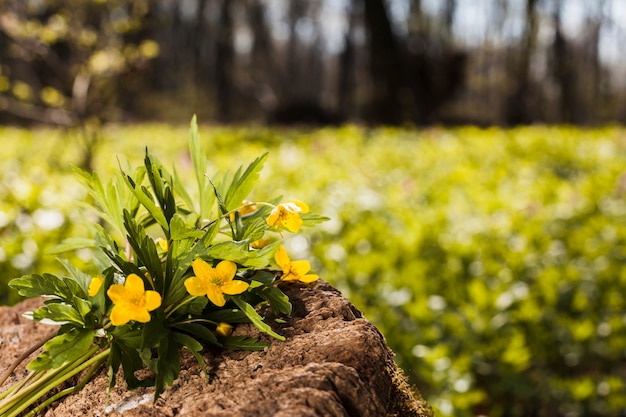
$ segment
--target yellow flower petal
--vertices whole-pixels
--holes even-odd
[[[292,261],[291,264],[291,269],[296,275],[301,276],[305,275],[311,268],[309,261],[305,260],[301,260],[297,261]]]
[[[288,272],[290,267],[290,259],[284,247],[282,245],[278,250],[275,255],[275,260],[284,273]]]
[[[135,274],[130,274],[126,279],[124,286],[127,291],[132,295],[137,296],[144,293],[145,289],[144,283],[142,279]]]
[[[127,323],[132,319],[132,315],[130,310],[123,305],[115,305],[112,310],[110,316],[111,323],[115,326],[119,326],[123,325]]]
[[[98,275],[98,276],[92,278],[88,290],[88,296],[93,297],[97,295],[102,285],[104,280],[103,280],[102,276]]]
[[[225,299],[223,294],[219,287],[211,284],[207,290],[207,296],[212,303],[219,307],[221,307],[225,305]]]
[[[201,259],[195,259],[192,264],[192,268],[196,277],[203,279],[209,279],[209,277],[213,275],[213,269],[208,263]]]
[[[232,333],[233,327],[229,324],[224,322],[220,322],[222,323],[219,323],[216,329],[216,332],[218,335],[226,337],[231,335]]]
[[[149,312],[158,308],[161,304],[161,296],[158,292],[151,290],[145,291],[144,281],[138,276],[134,274],[130,274],[126,279],[124,285],[116,284],[112,285],[107,292],[108,296],[114,304],[110,317],[111,323],[115,326],[120,326],[125,324],[132,320],[145,323],[150,321],[151,317]]]
[[[249,285],[248,283],[240,280],[233,280],[222,287],[222,293],[230,295],[235,295],[240,294],[244,292],[248,289]]]
[[[266,221],[271,226],[279,227],[278,221],[280,216],[280,210],[278,207],[272,210]]]
[[[122,302],[126,297],[126,290],[124,286],[119,284],[114,284],[109,287],[107,294],[111,300],[114,304],[118,304]]]
[[[137,309],[133,311],[132,320],[137,321],[142,323],[146,323],[150,321],[151,317],[149,312],[147,310],[143,309]]]
[[[302,219],[297,213],[287,212],[284,216],[282,223],[286,229],[293,233],[298,232],[303,223]]]
[[[206,285],[204,281],[200,278],[194,276],[189,278],[184,281],[184,285],[190,295],[195,296],[203,296],[207,294]]]
[[[161,296],[157,291],[147,290],[144,295],[145,299],[145,306],[147,310],[148,311],[152,311],[160,307],[162,299],[161,300]]]
[[[298,207],[299,210],[292,210],[295,211],[299,211],[303,213],[308,213],[309,211],[309,206],[303,202],[302,202],[298,200],[289,200],[288,203],[292,204]]]
[[[319,276],[314,274],[307,274],[309,275],[305,275],[299,278],[299,282],[300,281],[304,283],[310,283],[318,280],[319,278]]]
[[[215,272],[222,282],[223,283],[230,281],[234,278],[237,270],[237,266],[233,261],[223,260],[216,265]]]

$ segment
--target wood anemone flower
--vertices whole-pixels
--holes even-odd
[[[233,261],[224,260],[218,263],[214,268],[202,259],[197,259],[191,264],[195,275],[185,280],[184,284],[188,292],[193,296],[207,296],[210,301],[217,306],[221,307],[225,305],[225,301],[224,294],[229,295],[234,295],[241,294],[249,288],[249,283],[239,280],[234,280],[237,269],[236,265]]]
[[[115,326],[120,326],[125,324],[132,320],[144,323],[150,322],[151,317],[149,312],[158,308],[161,304],[161,296],[158,292],[151,290],[145,290],[144,283],[142,279],[135,274],[130,274],[126,279],[124,285],[118,284],[114,284],[108,289],[107,293],[114,305],[110,315],[111,323]]]
[[[305,203],[295,200],[290,200],[289,202],[280,204],[274,208],[267,219],[267,223],[271,226],[279,228],[283,227],[291,232],[298,232],[303,223],[300,213],[308,213],[309,207]]]
[[[307,274],[311,268],[309,261],[305,260],[291,261],[285,249],[281,246],[275,255],[275,260],[283,273],[280,280],[287,281],[300,281],[306,283],[310,283],[315,281],[319,278],[318,275],[312,274]]]

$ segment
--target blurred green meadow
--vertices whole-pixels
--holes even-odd
[[[293,258],[309,258],[316,273],[342,291],[382,332],[407,375],[440,416],[625,416],[626,412],[626,134],[624,128],[580,129],[565,127],[528,127],[513,129],[446,128],[414,129],[344,127],[321,129],[226,128],[205,126],[200,129],[213,172],[236,169],[268,150],[270,155],[252,199],[278,196],[305,201],[313,211],[333,219],[286,241]],[[0,297],[4,305],[18,301],[5,285],[12,278],[35,272],[62,273],[62,267],[49,251],[66,238],[86,235],[85,222],[98,221],[80,207],[89,198],[70,166],[84,164],[86,147],[80,133],[57,130],[26,130],[0,127]],[[175,166],[182,178],[193,175],[187,151],[188,128],[163,125],[104,127],[92,152],[92,167],[104,179],[129,162],[137,166],[143,159],[146,146],[167,167]],[[89,270],[90,250],[61,254]]]

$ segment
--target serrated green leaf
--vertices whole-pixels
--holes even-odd
[[[239,242],[231,241],[226,241],[210,246],[207,250],[206,255],[211,258],[229,260],[240,264],[246,267],[257,268],[261,268],[269,265],[280,245],[280,241],[273,242],[260,250],[249,250],[250,241],[244,241]]]
[[[80,286],[75,282],[69,279],[63,279],[51,274],[46,274],[41,275],[35,274],[13,279],[9,282],[9,286],[17,291],[22,296],[28,298],[45,296],[63,300],[69,303],[75,294],[81,294],[82,290]]]
[[[73,328],[66,332],[59,334],[44,344],[42,353],[27,365],[27,369],[34,371],[40,371],[57,368],[65,363],[77,359],[82,355],[86,353],[92,345],[95,335],[95,330],[83,331]]]
[[[82,326],[85,324],[82,316],[73,306],[60,303],[52,303],[43,306],[33,311],[33,320],[37,321],[41,321],[45,319],[51,320],[58,323],[73,323]]]
[[[74,294],[82,298],[86,298],[88,293],[88,289],[92,278],[91,276],[83,272],[70,263],[67,259],[58,258],[57,259],[64,267],[69,274],[69,278],[73,280],[79,285],[82,290],[82,294]]]

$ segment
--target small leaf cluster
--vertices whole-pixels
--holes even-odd
[[[236,323],[251,323],[261,332],[280,341],[286,340],[267,323],[270,319],[281,323],[280,317],[291,314],[291,303],[278,284],[283,273],[274,258],[279,249],[283,250],[281,225],[269,223],[268,218],[279,206],[279,198],[268,201],[249,202],[243,200],[250,194],[268,155],[264,154],[232,174],[224,174],[213,180],[206,175],[207,157],[202,153],[195,116],[191,125],[189,151],[195,172],[196,190],[187,189],[175,170],[171,173],[146,149],[143,167],[133,170],[120,168],[116,178],[104,185],[97,174],[77,170],[95,204],[91,207],[104,222],[91,225],[94,239],[76,238],[66,240],[58,249],[64,251],[89,247],[94,251],[94,260],[100,275],[94,278],[62,259],[67,275],[33,274],[12,280],[9,285],[25,297],[45,297],[44,305],[31,313],[32,320],[61,324],[60,330],[44,344],[42,353],[27,366],[33,372],[60,372],[65,375],[100,353],[98,365],[106,362],[112,387],[120,370],[129,389],[153,385],[155,401],[178,376],[180,369],[180,348],[191,351],[206,373],[202,351],[206,344],[229,349],[263,350],[269,342],[242,336],[233,336],[229,332]],[[194,262],[206,264],[209,271],[223,261],[236,266],[234,279],[241,282],[239,294],[224,293],[224,306],[213,304],[208,297],[189,294],[184,282],[194,276]],[[117,323],[112,314],[114,308],[124,310],[122,316],[133,317],[134,310],[141,311],[146,320],[132,319]],[[304,226],[320,223],[323,217],[308,213],[301,218]],[[152,371],[149,377],[139,378],[136,371],[147,368]],[[145,297],[147,293],[153,294],[147,307]],[[221,283],[210,282],[218,288]]]

